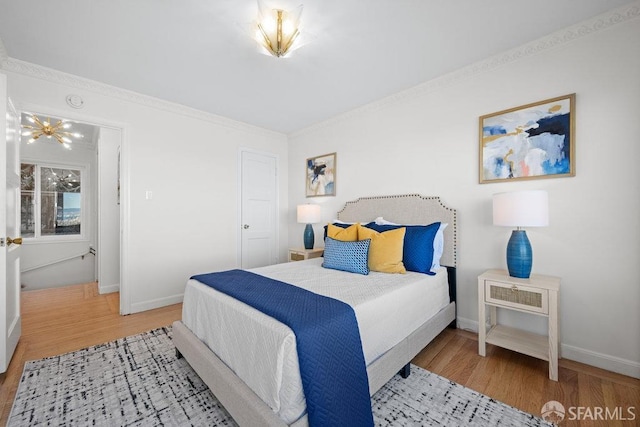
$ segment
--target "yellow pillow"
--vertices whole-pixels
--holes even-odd
[[[406,230],[404,227],[379,233],[377,231],[358,225],[358,240],[371,239],[369,251],[368,264],[370,270],[375,271],[389,273],[406,273],[405,267],[402,261],[404,238]]]
[[[343,228],[336,226],[332,224],[328,224],[327,236],[340,241],[353,242],[358,240],[358,228],[359,224],[353,224],[347,228]]]

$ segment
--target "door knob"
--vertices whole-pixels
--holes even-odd
[[[250,226],[248,224],[244,224],[243,227],[244,229],[248,229]]]
[[[7,237],[7,244],[10,245],[13,243],[13,244],[20,245],[23,243],[23,238],[21,237],[13,238]]]

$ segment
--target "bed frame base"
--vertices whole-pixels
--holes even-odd
[[[247,386],[244,382],[180,321],[173,323],[173,340],[178,358],[183,356],[237,423],[241,426],[274,426],[283,427],[287,424]],[[391,379],[396,373],[406,374],[410,372],[409,363],[420,351],[451,323],[455,321],[455,302],[452,302],[397,345],[381,356],[368,366],[369,388],[372,395]],[[297,427],[308,426],[308,421],[306,415],[291,425]]]

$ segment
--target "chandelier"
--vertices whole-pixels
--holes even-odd
[[[259,0],[258,1],[259,16],[257,24],[256,39],[260,46],[264,48],[267,52],[276,57],[283,57],[293,50],[294,44],[300,34],[299,28],[300,18],[303,6],[301,5],[291,12],[279,9],[269,9]]]
[[[28,141],[28,143],[33,143],[41,137],[44,136],[49,139],[54,138],[67,149],[71,149],[72,138],[80,138],[84,137],[80,133],[67,131],[71,128],[71,123],[63,120],[58,120],[57,123],[53,124],[50,118],[42,120],[34,114],[32,114],[26,118],[33,125],[21,125],[25,130],[22,135],[31,137]]]

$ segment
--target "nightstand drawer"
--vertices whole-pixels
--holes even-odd
[[[324,248],[316,248],[314,249],[289,249],[289,262],[297,261],[301,261],[310,259],[322,257],[324,252]]]
[[[305,254],[303,254],[295,252],[291,252],[290,255],[290,261],[301,261],[306,259],[306,258]]]
[[[525,285],[519,285],[486,280],[485,283],[485,301],[490,304],[543,314],[548,314],[548,290],[529,287]]]

